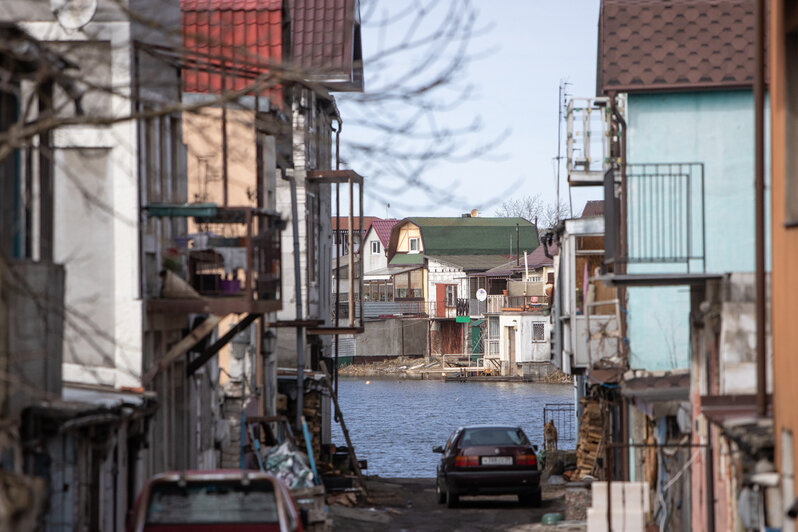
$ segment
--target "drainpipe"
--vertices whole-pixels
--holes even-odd
[[[336,200],[336,226],[335,228],[336,240],[335,244],[337,248],[336,259],[335,301],[334,306],[335,312],[334,325],[337,330],[339,326],[340,302],[340,271],[341,249],[340,220],[340,184],[336,182],[335,188]],[[340,335],[335,334],[334,339],[335,344],[334,351],[334,366],[332,372],[333,387],[334,393],[337,398],[338,390],[339,341]],[[340,170],[340,135],[342,128],[342,122],[339,114],[336,118],[338,126],[335,130],[336,134],[336,170]],[[335,413],[335,421],[338,422],[337,410]]]
[[[301,274],[298,223],[297,190],[296,179],[292,176],[288,176],[282,168],[282,178],[290,183],[291,197],[291,209],[293,238],[295,289],[296,322],[302,323],[303,318],[301,291]],[[304,383],[304,329],[301,325],[296,327],[297,372],[296,425],[298,429],[302,427]]]
[[[618,132],[620,147],[621,192],[620,213],[620,250],[621,260],[616,262],[614,268],[617,273],[627,273],[627,267],[628,252],[627,239],[627,186],[626,172],[627,156],[627,125],[622,115],[618,110],[616,104],[616,93],[610,93],[610,99],[611,113],[620,126],[620,131]],[[626,341],[628,337],[626,313],[621,311],[619,328],[621,332],[621,353],[624,365],[628,366],[628,345]],[[622,399],[623,405],[621,409],[621,436],[624,444],[628,443],[629,437],[628,426],[629,422],[627,401]],[[629,457],[630,451],[622,452],[621,468],[622,472],[622,478],[625,480],[629,478]],[[623,309],[627,304],[627,287],[621,284],[617,289],[617,297],[620,301]]]
[[[764,0],[756,0],[756,67],[754,87],[755,123],[755,260],[756,315],[757,410],[760,417],[767,416],[766,347],[765,327],[766,323],[766,312],[765,299],[766,295],[765,272],[765,218],[764,133],[764,99],[765,85],[764,60],[765,32],[765,9]]]

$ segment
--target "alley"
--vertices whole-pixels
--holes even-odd
[[[450,509],[436,503],[433,478],[413,479],[402,478],[380,479],[373,477],[367,481],[371,505],[354,508],[331,506],[330,512],[333,517],[333,530],[337,532],[396,531],[475,531],[542,531],[548,528],[539,525],[544,514],[554,512],[564,513],[564,489],[560,487],[544,486],[543,506],[539,508],[530,508],[520,505],[515,496],[491,497],[463,497],[460,508]],[[557,528],[557,530],[584,530],[584,522],[581,528]]]

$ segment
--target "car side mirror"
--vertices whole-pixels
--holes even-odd
[[[441,446],[434,446],[432,449],[433,453],[441,453],[441,455],[444,451],[443,447]]]
[[[533,450],[537,453],[539,449],[539,446],[535,444],[533,444],[532,447]]]

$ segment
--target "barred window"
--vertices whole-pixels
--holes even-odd
[[[541,322],[533,324],[533,342],[541,342],[545,341],[545,324]]]

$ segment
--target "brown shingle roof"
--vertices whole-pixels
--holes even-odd
[[[338,230],[343,231],[348,231],[348,216],[340,216],[342,217],[331,216],[331,227],[334,232],[338,226]],[[362,232],[365,234],[371,226],[373,222],[381,219],[373,216],[363,216],[363,223]],[[353,225],[355,230],[360,229],[360,218],[356,214],[353,218]]]
[[[646,90],[737,87],[750,86],[753,82],[755,56],[755,2],[747,0],[603,0],[599,20],[597,91],[602,94],[611,91],[628,92]]]
[[[294,64],[308,72],[310,79],[321,81],[332,90],[363,91],[363,70],[360,25],[359,2],[355,0],[291,0],[290,7],[292,41],[292,49],[291,53]]]
[[[596,216],[603,216],[604,212],[603,205],[603,200],[591,200],[586,202],[585,206],[581,214],[581,218]]]

